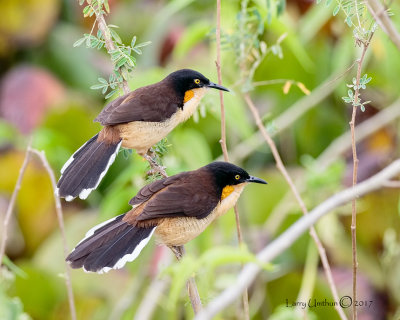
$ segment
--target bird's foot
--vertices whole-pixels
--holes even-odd
[[[158,173],[159,174],[165,178],[168,177],[168,176],[165,170],[165,167],[164,167],[160,165],[154,160],[153,156],[154,154],[150,152],[147,153],[142,156],[149,162],[151,169],[148,173],[148,174],[153,175]]]
[[[182,259],[185,253],[184,248],[183,246],[169,246],[169,247],[171,250],[175,255],[178,261]]]

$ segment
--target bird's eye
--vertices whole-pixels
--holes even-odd
[[[198,79],[194,79],[195,84],[200,84],[201,81]]]
[[[235,178],[237,180],[239,180],[240,179],[240,175],[236,175]]]

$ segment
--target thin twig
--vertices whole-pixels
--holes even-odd
[[[360,83],[362,66],[366,52],[370,43],[373,34],[372,32],[370,38],[366,42],[362,42],[363,47],[362,51],[361,56],[357,63],[357,71],[355,88],[354,97],[351,120],[349,124],[350,125],[352,146],[353,164],[353,176],[352,180],[353,188],[357,183],[357,176],[358,166],[359,160],[357,156],[355,133],[355,121],[356,117],[357,109],[359,105],[359,85]],[[353,199],[352,204],[352,218],[351,227],[352,249],[353,278],[352,285],[353,283],[353,295],[352,297],[353,301],[357,301],[357,270],[358,266],[357,255],[356,232],[356,199]],[[353,316],[353,320],[357,320],[357,308],[356,303],[352,305]]]
[[[244,93],[244,98],[248,106],[252,113],[256,123],[264,138],[270,148],[276,162],[277,167],[284,177],[293,193],[304,215],[308,215],[308,211],[298,191],[286,169],[282,161],[278,151],[274,142],[266,130],[263,124],[260,116],[256,107],[255,106],[248,93]],[[310,234],[316,244],[327,279],[329,285],[333,296],[337,302],[339,298],[330,267],[326,254],[325,250],[316,232],[314,227],[310,227]],[[335,305],[335,309],[336,309],[341,319],[347,319],[340,305]]]
[[[222,85],[221,61],[221,43],[220,26],[221,4],[221,0],[217,0],[217,15],[216,38],[216,46],[217,56],[215,64],[216,64],[218,79],[218,85]],[[226,124],[225,111],[223,93],[222,91],[219,91],[220,102],[221,114],[221,137],[220,142],[223,153],[224,159],[225,161],[229,162],[229,157],[226,144]]]
[[[64,259],[68,255],[69,251],[66,238],[63,217],[62,208],[59,196],[54,192],[53,193],[55,204],[56,212],[62,239],[64,252]],[[64,260],[65,272],[65,281],[67,289],[68,298],[71,316],[71,320],[76,320],[77,318],[73,292],[71,282],[70,269],[65,259]],[[55,191],[57,187],[57,185],[54,173],[49,164],[45,155],[44,151],[39,151],[35,149],[28,147],[29,152],[36,155],[41,161],[48,174],[51,181],[53,191]]]
[[[395,27],[387,12],[386,8],[383,6],[379,0],[366,0],[367,5],[369,10],[377,23],[388,36],[391,40],[397,47],[400,51],[400,34]]]
[[[196,314],[198,314],[202,308],[202,305],[201,300],[199,295],[194,277],[190,277],[187,282],[187,288],[188,292],[195,315]],[[170,248],[171,250],[175,255],[178,261],[180,261],[183,257],[185,255],[185,251],[184,246],[171,246]]]
[[[97,22],[98,22],[98,27],[102,33],[103,36],[105,41],[105,45],[107,50],[110,55],[112,53],[111,52],[116,50],[116,47],[112,39],[112,37],[109,29],[104,18],[103,14],[97,14],[99,13],[95,10]],[[126,94],[130,92],[129,86],[127,81],[124,78],[122,81],[122,87],[124,94]]]
[[[310,95],[306,95],[297,101],[274,120],[273,122],[275,129],[277,130],[270,134],[273,136],[289,127],[303,115],[319,103],[333,92],[339,84],[341,79],[352,69],[356,62],[354,62],[344,70],[332,75],[316,88],[311,91]],[[262,133],[258,131],[253,136],[238,144],[230,151],[230,157],[233,162],[238,162],[247,157],[255,150],[257,150],[262,143]]]
[[[15,186],[9,203],[7,209],[6,214],[4,218],[3,225],[3,235],[1,240],[0,253],[0,267],[3,263],[3,258],[5,253],[6,243],[8,236],[8,227],[11,217],[15,204],[17,196],[21,187],[21,183],[28,164],[29,163],[30,155],[29,149],[32,142],[32,138],[29,138],[28,146],[27,147],[24,160],[22,165],[19,171],[19,175]]]
[[[354,199],[379,189],[390,179],[400,174],[400,159],[397,159],[377,174],[353,187],[344,190],[334,195],[310,211],[308,215],[303,216],[277,238],[266,246],[264,249],[257,254],[257,258],[260,262],[265,263],[269,262],[282,253],[288,248],[303,234],[322,217],[330,212],[334,209]],[[238,299],[244,289],[251,285],[260,271],[262,270],[260,264],[248,263],[236,278],[236,281],[215,298],[196,316],[195,320],[206,320],[211,319],[222,310]]]
[[[216,39],[216,51],[217,56],[215,64],[216,64],[218,79],[218,84],[222,85],[221,58],[221,0],[217,0]],[[220,143],[224,158],[224,161],[229,162],[229,156],[226,143],[226,122],[223,92],[219,91],[220,102],[221,120],[221,136]],[[236,226],[239,247],[243,242],[240,223],[239,213],[237,205],[235,205],[234,210]],[[243,304],[244,319],[247,320],[249,319],[249,310],[248,293],[246,289],[242,296]]]
[[[359,124],[355,128],[357,135],[355,138],[357,143],[361,141],[400,117],[400,99],[398,99],[389,106],[384,108],[375,115]],[[337,159],[342,154],[351,147],[351,132],[349,130],[334,140],[320,155],[317,160],[318,162],[318,167],[323,171]]]

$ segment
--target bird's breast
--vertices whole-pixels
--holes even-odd
[[[153,122],[135,121],[118,125],[120,132],[120,136],[122,139],[122,147],[132,149],[136,149],[139,154],[145,154],[147,150],[167,136],[178,124],[187,120],[193,114],[207,90],[207,88],[198,88],[192,90],[190,95],[187,96],[189,100],[185,102],[182,109],[180,108],[167,120],[160,122]]]
[[[158,242],[170,246],[178,246],[183,245],[196,237],[204,231],[215,219],[224,214],[235,205],[246,183],[243,183],[232,187],[235,189],[230,194],[219,202],[217,206],[213,209],[209,215],[202,219],[198,219],[194,217],[187,217],[165,218],[160,221],[156,229],[155,234]]]

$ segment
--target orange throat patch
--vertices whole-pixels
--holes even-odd
[[[183,102],[185,103],[192,99],[194,96],[194,92],[193,90],[189,90],[185,92],[184,98]]]
[[[223,188],[221,196],[221,200],[223,200],[227,197],[235,190],[233,186],[227,186]]]

